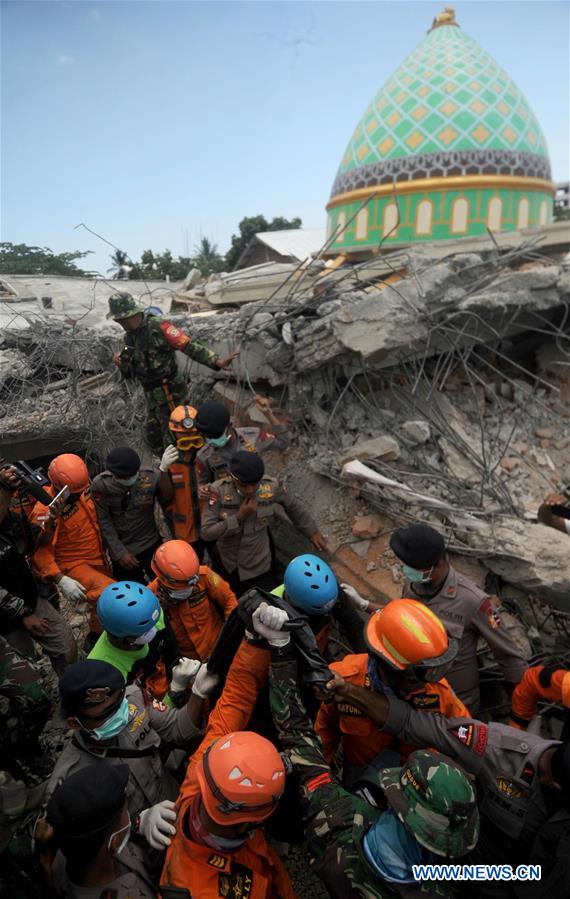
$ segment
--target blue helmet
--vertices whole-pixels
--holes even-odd
[[[135,582],[122,581],[111,584],[102,591],[97,604],[97,615],[104,630],[116,637],[138,637],[149,631],[155,626],[160,614],[160,605],[157,598],[148,587]]]
[[[293,559],[286,568],[284,578],[284,587],[288,598],[294,605],[307,614],[314,615],[327,613],[334,605],[338,597],[338,585],[334,574],[330,566],[318,557],[311,554],[304,554]]]

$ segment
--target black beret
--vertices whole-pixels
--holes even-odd
[[[260,454],[243,450],[237,452],[231,457],[229,465],[231,474],[244,484],[253,484],[257,483],[263,478],[265,470],[264,464]]]
[[[417,523],[395,530],[390,537],[390,546],[395,555],[403,562],[411,567],[421,570],[425,570],[433,566],[445,555],[445,544],[442,535],[432,527],[423,523]]]
[[[114,475],[119,478],[127,478],[132,476],[138,472],[141,462],[139,455],[132,449],[126,446],[119,446],[111,450],[107,456],[106,465],[107,469]]]
[[[197,412],[194,425],[203,435],[214,438],[219,437],[224,433],[230,421],[230,414],[227,408],[220,403],[213,401],[206,401],[197,407]]]
[[[101,832],[105,832],[117,817],[123,807],[129,775],[129,767],[125,764],[118,765],[103,763],[85,767],[72,774],[57,787],[47,805],[46,816],[48,822],[54,829],[56,837],[65,839],[82,838]]]
[[[83,710],[87,707],[93,707],[106,701],[113,692],[125,689],[125,680],[119,670],[107,662],[93,659],[88,659],[68,666],[59,683],[59,689],[63,708],[68,713],[74,710]]]

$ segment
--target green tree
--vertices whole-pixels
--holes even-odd
[[[119,249],[117,249],[110,257],[112,264],[111,268],[107,270],[107,274],[112,274],[112,279],[125,279],[132,276],[132,263],[127,253]]]
[[[14,244],[10,242],[1,242],[0,247],[0,274],[37,274],[68,275],[83,277],[88,277],[89,273],[77,267],[75,261],[86,257],[91,251],[78,251],[56,254],[49,248],[32,246],[24,244]]]
[[[554,205],[553,217],[554,221],[566,221],[570,220],[570,210],[563,207],[559,205]]]
[[[283,217],[275,217],[270,222],[262,215],[256,215],[256,216],[243,218],[239,225],[239,234],[232,235],[230,248],[225,256],[227,269],[230,271],[235,267],[242,253],[255,233],[260,232],[292,229],[296,229],[302,227],[302,222],[299,217],[289,220]]]
[[[218,251],[217,245],[210,242],[208,238],[202,237],[199,245],[195,247],[195,255],[191,258],[192,266],[199,269],[203,277],[207,277],[214,272],[220,272],[224,270],[225,265],[225,261]]]

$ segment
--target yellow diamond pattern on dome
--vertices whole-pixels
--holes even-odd
[[[478,150],[505,150],[536,154],[548,158],[546,143],[539,124],[523,95],[491,56],[459,27],[444,25],[430,32],[381,88],[365,113],[348,145],[339,169],[339,174],[390,159],[442,152]]]

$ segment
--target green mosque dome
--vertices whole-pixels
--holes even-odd
[[[357,126],[341,160],[327,208],[329,234],[338,233],[330,249],[351,252],[385,245],[473,236],[546,224],[552,217],[554,188],[545,137],[524,95],[495,60],[457,25],[453,9],[447,8],[434,21],[431,30],[376,94]]]

